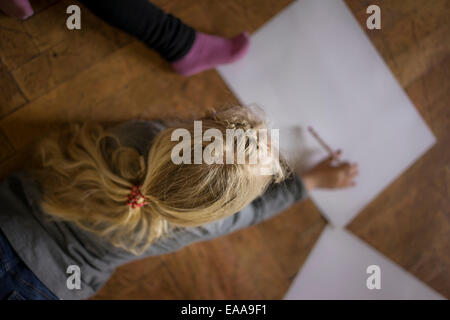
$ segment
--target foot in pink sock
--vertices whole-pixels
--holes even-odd
[[[196,32],[196,38],[191,48],[185,56],[171,65],[177,73],[188,76],[198,73],[202,71],[216,67],[216,66],[233,62],[244,56],[248,49],[249,45],[249,36],[247,32],[245,32],[231,39],[205,34],[200,32]]]
[[[0,10],[2,11],[9,16],[11,16],[24,20],[31,16],[34,12],[28,0],[0,0]]]

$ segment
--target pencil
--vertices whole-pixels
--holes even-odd
[[[336,156],[336,154],[329,146],[318,134],[311,126],[308,126],[308,130],[312,135],[319,143],[329,154],[331,157],[335,158]]]

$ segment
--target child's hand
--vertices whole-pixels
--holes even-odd
[[[351,187],[355,185],[354,179],[358,174],[358,165],[347,162],[340,162],[339,158],[342,152],[338,151],[335,155],[324,160],[308,171],[303,174],[302,177],[303,182],[308,190],[319,188],[325,188],[330,189]]]

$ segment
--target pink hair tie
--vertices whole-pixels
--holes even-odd
[[[142,194],[140,190],[141,185],[140,187],[136,185],[131,188],[131,193],[126,197],[128,198],[127,205],[131,207],[133,209],[142,207],[146,205],[148,201],[145,201],[145,197]]]

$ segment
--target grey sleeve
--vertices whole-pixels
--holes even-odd
[[[212,236],[215,237],[233,232],[240,229],[259,223],[272,217],[283,211],[298,201],[305,199],[307,196],[307,192],[300,177],[294,174],[280,183],[275,183],[271,184],[264,194],[253,201],[247,206],[237,213],[231,216],[204,226],[210,231]]]
[[[306,190],[300,177],[296,175],[292,175],[287,179],[280,183],[270,185],[264,194],[253,201],[242,210],[231,216],[200,227],[182,228],[176,230],[168,236],[154,243],[144,255],[147,256],[160,255],[175,251],[183,247],[193,243],[212,239],[261,222],[274,216],[286,209],[296,202],[304,199],[308,196]]]

